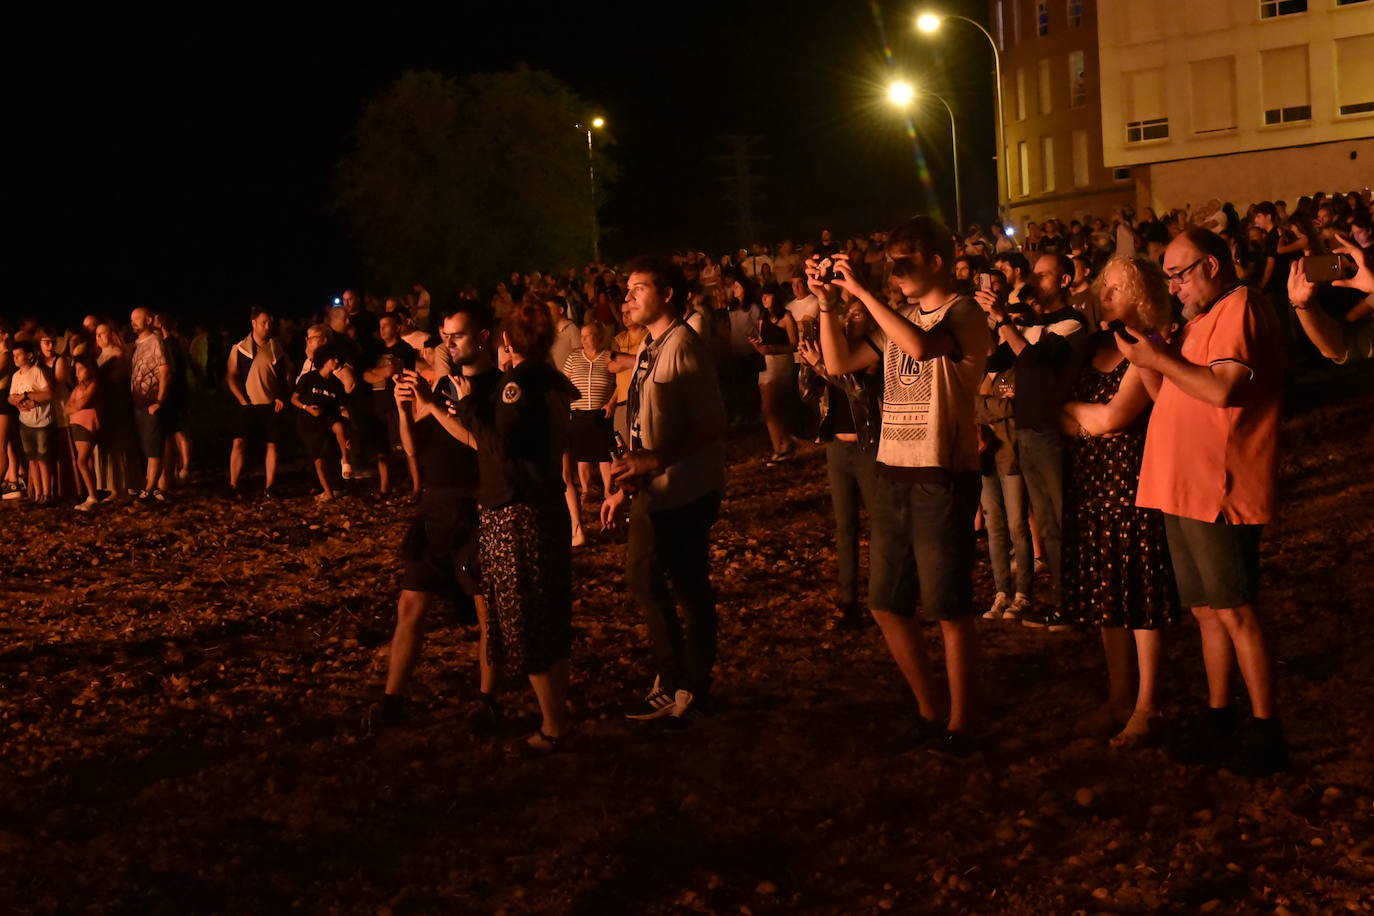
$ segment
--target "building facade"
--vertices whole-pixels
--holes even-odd
[[[1055,217],[1065,221],[1090,214],[1106,218],[1114,208],[1135,203],[1136,190],[1128,169],[1115,170],[1104,163],[1100,88],[1103,81],[1099,61],[1099,5],[1097,0],[990,0],[991,32],[1000,49],[1004,130],[1004,176],[1007,218],[1020,230],[1026,222]]]
[[[1098,58],[1102,61],[1100,127],[1105,166],[1130,171],[1139,205],[1161,210],[1203,205],[1212,198],[1244,204],[1265,199],[1293,199],[1316,190],[1339,191],[1367,187],[1374,176],[1374,0],[1110,0],[1097,11]]]

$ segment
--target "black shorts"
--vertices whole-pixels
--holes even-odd
[[[80,443],[95,443],[97,439],[96,433],[85,426],[75,423],[70,423],[69,428],[73,442]]]
[[[135,407],[134,418],[141,456],[146,459],[161,459],[166,442],[167,436],[160,409],[156,414],[149,414],[146,407]]]
[[[1232,525],[1221,518],[1209,523],[1165,513],[1164,517],[1167,539],[1182,606],[1227,609],[1257,603],[1259,583],[1259,545],[1263,525]]]
[[[240,406],[237,409],[234,438],[250,441],[255,443],[276,444],[282,439],[282,413],[275,410],[273,404]]]
[[[610,461],[613,441],[613,422],[598,410],[573,410],[571,416],[569,448],[573,462],[601,463]]]
[[[332,429],[333,423],[344,422],[339,415],[314,417],[298,409],[297,430],[307,455],[313,460],[327,460],[331,458],[338,459],[346,456],[340,456],[336,438]]]
[[[472,496],[448,489],[425,489],[421,497],[420,509],[403,539],[400,552],[404,565],[402,589],[426,593],[453,600],[461,606],[469,599],[482,593],[482,584],[479,566],[478,511],[476,500]]]
[[[164,432],[169,437],[177,433],[186,433],[186,420],[187,410],[185,404],[177,401],[168,401],[163,404],[158,413]]]
[[[981,496],[981,475],[977,471],[944,474],[942,478],[919,482],[896,479],[878,469],[871,525],[869,607],[908,616],[914,614],[914,599],[918,594],[925,618],[935,621],[957,620],[974,615],[972,588],[975,551],[974,521]]]

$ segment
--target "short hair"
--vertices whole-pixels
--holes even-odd
[[[11,345],[11,351],[22,351],[32,358],[34,355],[34,346],[29,340],[16,340]]]
[[[1278,216],[1277,209],[1273,203],[1269,201],[1265,201],[1258,203],[1255,207],[1255,215],[1263,215],[1273,220],[1277,220]]]
[[[1218,273],[1223,282],[1234,282],[1237,278],[1234,261],[1229,244],[1224,238],[1212,231],[1201,227],[1189,227],[1181,235],[1203,255],[1215,259],[1218,263]]]
[[[511,348],[523,358],[530,360],[543,360],[553,345],[555,334],[553,321],[548,309],[541,297],[531,294],[513,308],[503,324],[503,329]]]
[[[1051,257],[1055,262],[1055,269],[1059,277],[1068,277],[1071,282],[1074,278],[1075,272],[1073,261],[1068,255],[1061,253],[1053,254],[1042,254],[1041,257]]]
[[[606,326],[594,319],[588,319],[581,327],[582,332],[589,329],[593,332],[597,345],[601,346],[604,342],[606,338]]]
[[[1030,265],[1025,255],[1020,252],[1012,251],[998,253],[994,258],[994,264],[1007,263],[1014,269],[1019,270],[1024,276],[1030,272]]]
[[[678,315],[684,312],[688,291],[686,278],[681,268],[670,260],[650,255],[642,255],[634,258],[625,265],[623,272],[626,276],[635,273],[643,273],[649,275],[653,284],[661,293],[665,290],[671,290],[671,296],[663,300],[669,309]]]
[[[315,351],[311,358],[311,362],[315,369],[318,369],[327,363],[332,360],[341,365],[345,362],[343,355],[341,350],[332,344],[327,343]]]
[[[948,228],[938,221],[926,215],[917,215],[898,225],[888,234],[887,251],[921,253],[927,260],[937,257],[941,260],[942,269],[947,273],[952,273],[954,254],[953,238]]]
[[[261,315],[265,314],[270,318],[275,317],[273,311],[265,306],[259,305],[255,305],[250,308],[250,321],[255,321]]]
[[[332,329],[326,323],[314,323],[308,327],[306,332],[307,336],[312,333],[322,335],[326,344],[332,339],[333,333]]]
[[[469,325],[477,331],[491,331],[494,323],[494,313],[489,305],[478,300],[460,299],[451,306],[446,307],[441,311],[440,318],[441,323],[454,316],[462,314],[467,316]]]

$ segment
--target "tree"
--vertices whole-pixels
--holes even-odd
[[[575,127],[588,117],[588,108],[551,74],[522,67],[510,72],[454,78],[431,71],[408,71],[366,106],[355,129],[354,146],[338,164],[335,202],[352,229],[368,271],[383,288],[400,289],[420,281],[436,292],[451,292],[470,282],[483,286],[511,270],[552,269],[588,260],[592,246],[592,202],[585,132]],[[595,151],[597,181],[614,179],[615,169],[599,150]]]

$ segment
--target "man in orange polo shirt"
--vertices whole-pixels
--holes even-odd
[[[1283,379],[1282,333],[1261,295],[1238,280],[1227,242],[1207,229],[1190,229],[1168,245],[1163,264],[1188,321],[1180,335],[1181,347],[1167,347],[1141,336],[1134,344],[1121,339],[1121,348],[1154,397],[1136,504],[1164,511],[1169,545],[1182,602],[1192,609],[1200,627],[1209,694],[1208,725],[1203,734],[1202,756],[1213,759],[1230,743],[1237,721],[1231,707],[1230,680],[1237,663],[1250,698],[1253,717],[1244,738],[1245,762],[1255,772],[1273,772],[1287,768],[1287,747],[1274,709],[1271,655],[1256,611],[1261,527],[1272,520],[1277,466],[1277,443]]]

